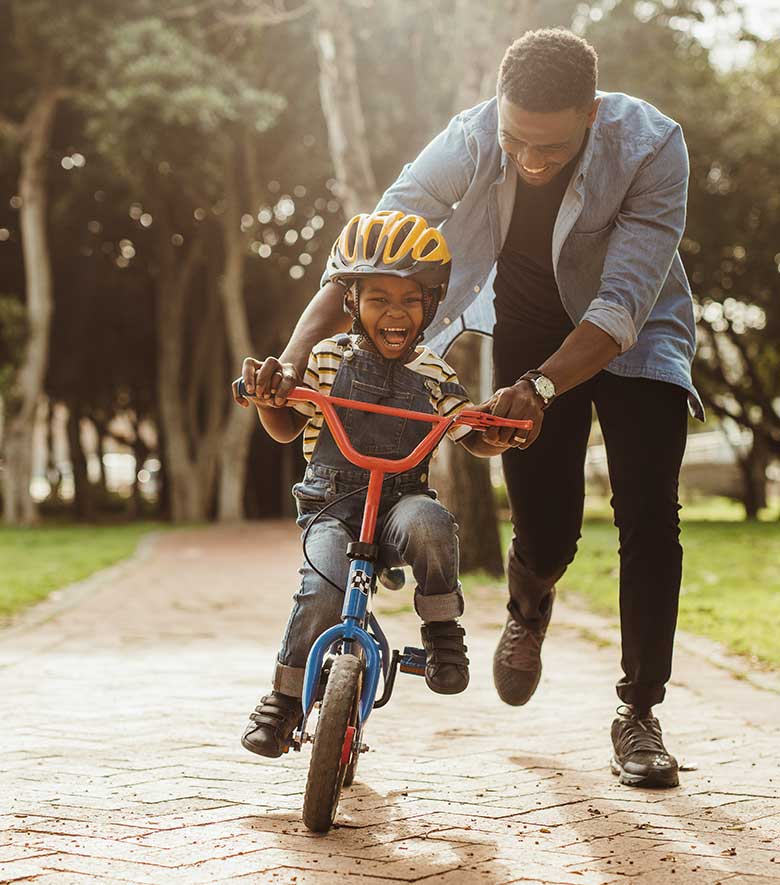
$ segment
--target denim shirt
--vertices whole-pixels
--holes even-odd
[[[688,172],[687,151],[680,126],[648,103],[621,93],[598,93],[601,100],[588,142],[563,198],[552,235],[553,266],[561,300],[575,326],[585,319],[604,330],[620,345],[621,353],[606,368],[620,376],[647,378],[675,383],[688,391],[691,412],[703,421],[704,409],[690,377],[696,341],[691,291],[677,250],[685,225]],[[376,209],[392,209],[421,215],[433,226],[442,226],[454,259],[449,292],[427,334],[426,343],[441,354],[464,329],[491,334],[495,323],[492,284],[497,259],[509,229],[513,209],[517,172],[499,146],[497,99],[492,99],[454,116],[447,128],[430,142],[383,195]]]

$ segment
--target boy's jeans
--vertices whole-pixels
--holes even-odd
[[[411,565],[417,586],[414,595],[414,607],[424,622],[447,621],[459,617],[463,611],[463,600],[458,578],[459,559],[457,529],[454,517],[438,501],[426,494],[397,494],[399,499],[389,508],[381,510],[375,537],[380,547],[381,566]],[[274,689],[288,695],[301,696],[306,659],[311,646],[322,632],[340,621],[350,563],[346,555],[347,545],[359,535],[361,511],[342,519],[325,513],[315,524],[308,535],[306,547],[310,560],[341,589],[337,589],[324,581],[305,560],[300,570],[302,578],[279,653],[274,679]],[[297,523],[305,530],[317,511],[306,512],[303,507]]]

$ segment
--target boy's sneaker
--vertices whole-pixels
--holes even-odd
[[[674,787],[679,785],[677,760],[667,752],[663,743],[660,722],[649,712],[639,712],[630,706],[622,706],[617,709],[618,716],[613,722],[611,731],[614,753],[611,762],[611,769],[614,774],[619,776],[620,783],[631,786],[650,787]]]
[[[271,758],[278,758],[289,749],[291,737],[302,717],[301,699],[273,691],[268,695],[262,698],[260,703],[250,715],[250,721],[241,738],[242,745],[251,752]]]
[[[467,648],[464,643],[465,630],[454,620],[440,622],[430,622],[422,625],[421,630],[422,641],[426,654],[425,682],[432,691],[443,694],[453,694],[463,692],[469,683],[469,661],[466,655]]]

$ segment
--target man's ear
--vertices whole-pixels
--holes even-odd
[[[591,108],[589,112],[587,124],[588,128],[592,127],[595,121],[599,106],[601,102],[601,97],[595,99]]]

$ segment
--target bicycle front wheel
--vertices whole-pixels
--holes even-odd
[[[326,832],[331,826],[335,817],[341,790],[353,751],[353,745],[357,732],[358,710],[362,686],[363,662],[353,655],[345,654],[336,657],[331,668],[316,727],[303,807],[303,821],[307,828],[315,832]]]

